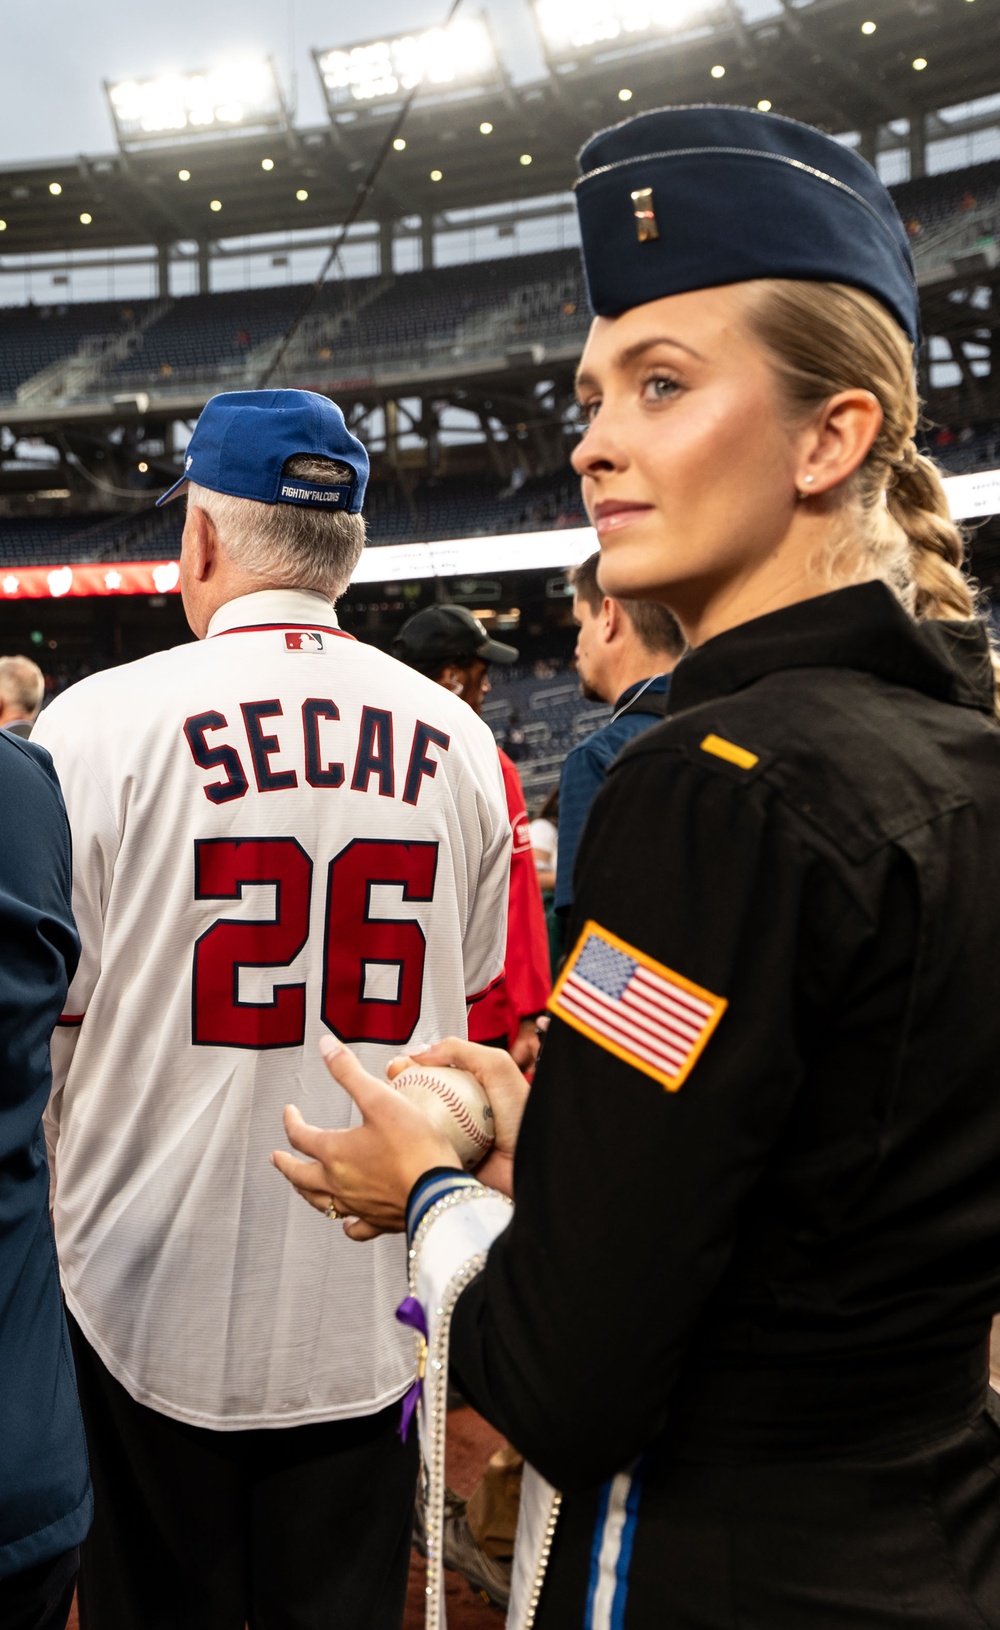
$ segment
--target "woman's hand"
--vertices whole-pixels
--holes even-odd
[[[366,1073],[353,1053],[328,1036],[319,1043],[329,1073],[355,1102],[363,1117],[363,1125],[343,1131],[329,1131],[308,1125],[294,1105],[285,1106],[284,1129],[293,1148],[312,1158],[302,1161],[283,1151],[274,1151],[271,1161],[314,1208],[328,1215],[331,1204],[340,1217],[358,1220],[345,1223],[345,1231],[354,1239],[370,1239],[380,1233],[401,1231],[405,1225],[405,1206],[415,1179],[431,1168],[452,1165],[461,1170],[459,1158],[445,1138],[434,1129],[420,1111],[387,1084]]]
[[[307,1202],[326,1215],[331,1207],[345,1220],[345,1232],[355,1240],[371,1239],[384,1232],[399,1232],[405,1225],[405,1205],[414,1183],[426,1170],[449,1165],[462,1170],[458,1155],[417,1109],[393,1089],[366,1072],[349,1050],[328,1037],[319,1044],[330,1074],[352,1098],[364,1117],[362,1125],[346,1131],[329,1131],[308,1125],[293,1105],[285,1108],[284,1124],[291,1147],[312,1158],[303,1161],[284,1151],[275,1151],[270,1159]],[[414,1056],[395,1059],[389,1067],[390,1078],[414,1062],[456,1065],[474,1074],[489,1096],[494,1113],[496,1143],[475,1174],[486,1184],[510,1194],[513,1153],[528,1086],[513,1060],[504,1052],[450,1038]]]

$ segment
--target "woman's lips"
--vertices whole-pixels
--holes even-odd
[[[597,504],[594,508],[594,526],[599,536],[605,536],[620,530],[635,520],[651,511],[652,505],[609,500]]]

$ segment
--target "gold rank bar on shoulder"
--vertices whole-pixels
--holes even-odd
[[[744,770],[752,769],[759,761],[758,755],[711,732],[700,743],[701,750],[726,761]]]
[[[651,186],[631,191],[631,197],[638,241],[642,243],[658,240],[659,232],[653,202],[653,191]]]

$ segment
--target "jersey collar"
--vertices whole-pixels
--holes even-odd
[[[207,638],[239,629],[263,626],[299,626],[338,631],[338,624],[333,602],[322,594],[301,589],[269,589],[238,597],[221,606],[212,617],[207,632]]]

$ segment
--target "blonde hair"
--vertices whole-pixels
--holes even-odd
[[[362,514],[287,503],[268,504],[209,490],[189,482],[188,503],[204,510],[213,521],[224,549],[231,559],[266,586],[308,589],[336,599],[347,586],[361,556],[367,533]],[[286,461],[283,475],[329,487],[353,479],[353,470],[339,461],[311,455],[295,455]]]
[[[844,487],[845,516],[850,523],[824,563],[832,587],[857,578],[859,564],[889,584],[916,621],[975,617],[976,589],[964,570],[965,544],[963,533],[951,518],[942,480],[934,463],[919,452],[914,441],[919,415],[913,348],[907,336],[878,300],[858,289],[840,284],[769,280],[755,285],[748,316],[750,330],[771,352],[787,402],[798,419],[841,391],[863,387],[875,396],[883,413],[882,425],[864,462]],[[1000,663],[994,651],[993,658],[1000,712]]]

